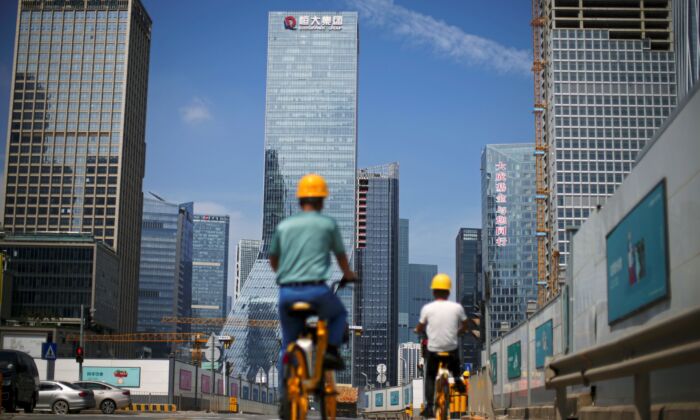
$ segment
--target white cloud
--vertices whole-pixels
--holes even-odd
[[[526,50],[520,50],[502,45],[497,42],[465,32],[461,29],[442,21],[395,4],[393,0],[347,0],[349,4],[357,8],[368,20],[370,24],[384,28],[396,35],[416,44],[429,46],[437,53],[448,57],[458,62],[469,65],[486,67],[501,72],[519,73],[523,74],[529,73],[531,65],[531,53]]]
[[[209,101],[196,97],[191,100],[189,104],[180,108],[180,113],[184,122],[190,124],[195,124],[214,119],[209,109]]]

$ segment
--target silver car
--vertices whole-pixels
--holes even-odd
[[[49,410],[56,414],[61,414],[76,413],[84,409],[89,409],[95,407],[95,399],[92,391],[83,389],[70,383],[62,381],[41,381],[39,386],[38,399],[36,406],[36,410]]]
[[[84,389],[93,391],[95,398],[97,407],[105,414],[112,414],[118,409],[122,409],[128,407],[131,403],[130,391],[122,389],[107,383],[98,381],[78,381],[73,384]]]

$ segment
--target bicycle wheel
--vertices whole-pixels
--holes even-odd
[[[285,420],[304,420],[308,411],[309,405],[308,396],[303,388],[303,381],[309,376],[303,351],[295,346],[292,350],[288,350],[284,356],[284,368],[285,394],[282,400],[282,414]]]
[[[334,371],[328,370],[324,372],[322,382],[320,385],[321,392],[320,399],[320,408],[322,420],[335,420],[336,416],[337,400],[337,393],[335,385],[335,375]]]
[[[436,420],[449,420],[449,399],[450,397],[449,382],[447,378],[441,375],[436,382],[436,391],[434,404],[435,416]]]

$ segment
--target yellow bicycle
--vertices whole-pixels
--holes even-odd
[[[326,321],[317,317],[317,313],[309,302],[295,302],[290,309],[290,314],[305,320],[305,328],[297,339],[288,345],[282,360],[286,394],[282,400],[282,414],[286,420],[305,420],[310,407],[310,395],[315,395],[320,401],[320,412],[322,420],[334,420],[336,416],[336,399],[338,395],[335,384],[335,371],[325,368],[323,363],[328,345],[328,330]],[[341,288],[346,282],[342,281],[333,284]]]
[[[437,374],[435,381],[434,406],[435,416],[436,420],[448,420],[450,416],[449,406],[450,402],[450,390],[448,362],[451,353],[445,352],[440,352],[436,354],[439,359]]]

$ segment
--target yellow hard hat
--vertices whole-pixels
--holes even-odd
[[[470,376],[470,372],[467,370],[466,369],[463,373],[463,376],[468,378]]]
[[[433,277],[431,287],[432,290],[444,290],[451,291],[451,280],[448,275],[443,273],[439,273]]]
[[[329,195],[326,182],[323,177],[317,174],[307,174],[300,179],[297,190],[297,198],[324,198]]]

